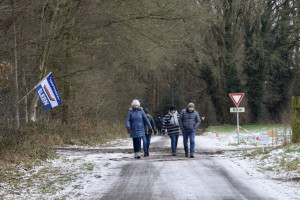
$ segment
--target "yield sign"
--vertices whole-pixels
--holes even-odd
[[[238,106],[242,99],[244,95],[244,93],[231,93],[229,94],[231,98],[235,104],[237,106]]]
[[[202,122],[204,122],[206,118],[206,116],[201,116],[200,118]]]

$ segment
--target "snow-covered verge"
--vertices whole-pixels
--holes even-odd
[[[210,149],[213,151],[222,151],[225,157],[233,164],[237,166],[235,170],[239,168],[244,171],[252,177],[258,178],[269,184],[270,190],[275,189],[291,197],[291,199],[300,199],[300,144],[285,146],[280,146],[281,142],[272,148],[272,142],[271,140],[265,143],[259,143],[256,152],[255,136],[264,134],[264,130],[255,134],[249,133],[244,133],[241,136],[243,142],[237,146],[237,136],[233,133],[224,133],[217,136],[216,133],[209,132],[201,136],[197,137],[195,142],[198,147],[199,151],[206,151]]]
[[[257,143],[257,148],[255,138],[260,135],[264,135],[266,131],[262,131],[255,133],[241,133],[240,136],[242,142],[237,146],[237,135],[233,133],[225,133],[217,135],[215,133],[209,132],[202,136],[198,137],[199,147],[201,149],[206,149],[206,148],[218,150],[230,150],[225,154],[232,158],[237,158],[240,160],[244,160],[248,162],[253,164],[257,170],[264,173],[268,175],[268,177],[273,178],[288,180],[300,180],[300,145],[281,146],[283,141],[277,139],[277,145],[273,140],[273,149],[272,146],[272,137],[267,141],[263,143]],[[279,134],[283,132],[279,132]]]
[[[109,188],[117,176],[120,170],[119,166],[125,164],[132,155],[128,154],[113,152],[115,153],[103,153],[96,150],[100,147],[85,147],[71,146],[69,150],[57,151],[58,155],[57,159],[45,161],[38,166],[28,169],[23,165],[16,166],[15,172],[7,172],[6,175],[10,177],[8,182],[0,182],[0,199],[84,199],[93,199],[93,197]],[[124,145],[121,147],[125,148],[131,144],[131,140],[120,140],[117,142],[112,142],[105,145],[113,146],[118,143]],[[81,149],[78,151],[73,149]]]

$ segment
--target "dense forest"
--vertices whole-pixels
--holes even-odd
[[[241,104],[247,111],[241,115],[241,123],[285,123],[289,121],[290,97],[300,95],[300,60],[299,47],[300,43],[299,0],[112,0],[107,1],[95,0],[2,0],[0,4],[0,108],[1,126],[10,128],[23,127],[33,122],[46,125],[84,127],[88,130],[105,123],[124,123],[129,106],[133,99],[139,99],[143,107],[147,107],[155,117],[164,115],[170,105],[176,105],[178,109],[182,109],[190,102],[194,102],[200,114],[207,116],[210,124],[233,124],[236,118],[228,109],[234,106],[228,93],[244,92],[245,96]],[[46,111],[34,91],[25,96],[50,72],[52,72],[62,100],[62,106]]]

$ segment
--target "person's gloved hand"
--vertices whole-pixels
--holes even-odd
[[[154,131],[154,134],[157,134],[157,131]]]
[[[127,132],[130,133],[130,128],[127,127]]]

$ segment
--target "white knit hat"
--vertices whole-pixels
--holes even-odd
[[[140,102],[139,101],[135,99],[135,101],[134,99],[131,105],[132,106],[140,106]]]
[[[189,103],[188,106],[188,108],[194,108],[195,107],[194,103]]]

